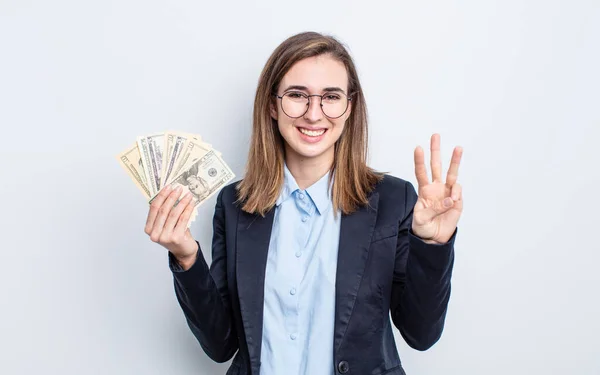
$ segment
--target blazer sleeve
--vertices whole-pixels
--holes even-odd
[[[411,229],[414,206],[417,200],[417,194],[412,184],[407,181],[405,187],[405,203],[406,211],[399,225],[390,309],[393,322],[409,346],[417,350],[423,351],[428,349],[438,341],[443,331],[446,313],[451,291],[451,278],[454,260],[454,243],[457,230],[446,244],[427,244],[414,234]]]
[[[213,221],[212,260],[210,268],[209,268],[198,243],[198,251],[196,260],[190,269],[184,271],[173,255],[169,252],[169,266],[173,274],[175,293],[187,321],[188,325],[204,351],[210,358],[219,363],[225,362],[233,357],[238,348],[238,342],[233,321],[227,279],[227,261],[225,223],[222,189],[218,195]]]

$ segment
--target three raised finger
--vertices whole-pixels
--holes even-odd
[[[456,183],[451,188],[451,197],[454,202],[456,202],[462,199],[462,187],[460,184]]]
[[[462,157],[463,150],[462,147],[456,147],[453,152],[453,153],[449,169],[448,170],[446,180],[446,186],[451,187],[456,184],[460,162]]]
[[[424,156],[424,150],[419,146],[415,149],[414,154],[415,174],[419,186],[424,186],[429,183],[428,179],[427,170],[425,165]]]
[[[442,165],[440,151],[440,143],[441,143],[439,134],[433,134],[431,138],[430,146],[431,158],[430,163],[432,174],[432,181],[434,182],[441,181],[442,173]]]

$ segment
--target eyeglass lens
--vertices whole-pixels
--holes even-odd
[[[321,100],[321,107],[323,112],[327,117],[334,118],[340,117],[346,112],[348,105],[348,99],[345,95],[335,92],[323,94],[321,98],[318,96],[312,96],[312,100]],[[282,98],[282,110],[290,117],[296,118],[303,116],[308,111],[309,105],[309,96],[301,92],[290,91],[284,94]]]

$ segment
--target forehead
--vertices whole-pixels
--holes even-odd
[[[343,63],[327,55],[321,55],[304,59],[299,61],[293,65],[283,78],[280,85],[282,90],[289,86],[294,85],[306,86],[310,92],[319,92],[326,87],[338,87],[342,89],[347,93],[348,79],[347,71]]]

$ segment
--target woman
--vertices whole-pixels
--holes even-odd
[[[273,52],[261,75],[255,98],[252,138],[245,178],[220,190],[213,220],[212,262],[210,269],[186,225],[193,208],[190,195],[175,205],[180,192],[164,189],[150,207],[145,232],[169,251],[169,263],[174,279],[176,295],[190,327],[206,354],[218,363],[234,358],[227,374],[404,374],[393,337],[392,323],[411,347],[426,351],[442,334],[449,295],[457,224],[462,210],[461,188],[456,182],[462,150],[456,147],[445,183],[442,179],[439,135],[431,137],[432,182],[428,181],[423,150],[417,146],[414,157],[419,196],[410,182],[374,171],[366,165],[367,121],[365,102],[354,64],[346,49],[334,38],[315,33],[301,33],[286,40]]]

